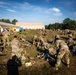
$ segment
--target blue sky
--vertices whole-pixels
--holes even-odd
[[[16,19],[21,22],[41,22],[45,24],[53,23],[57,22],[61,22],[60,23],[66,18],[70,18],[74,20],[76,20],[76,0],[0,0],[0,19],[9,19],[11,20]]]

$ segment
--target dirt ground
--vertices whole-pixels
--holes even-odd
[[[50,63],[47,61],[46,60],[37,58],[36,55],[38,52],[38,51],[34,45],[30,46],[32,47],[26,47],[23,49],[27,51],[25,52],[27,52],[29,56],[33,58],[35,62],[35,64],[29,67],[25,67],[25,65],[23,65],[20,67],[19,68],[19,74],[22,75],[76,75],[76,56],[72,54],[70,55],[70,59],[71,63],[70,61],[70,66],[68,69],[65,64],[62,64],[58,71],[55,71],[53,66],[50,65],[54,63],[54,61],[51,62],[53,63]],[[8,48],[7,46],[3,52],[3,53],[7,54],[4,56],[0,56],[0,75],[7,75],[7,67],[6,66],[7,62],[11,57],[11,50],[12,50],[10,46]],[[49,40],[49,42],[53,39],[54,35],[59,34],[60,34],[61,38],[62,37],[64,36],[64,37],[68,35],[64,35],[59,32],[55,31],[47,30],[47,40]],[[31,30],[29,31],[28,32],[28,33],[26,37],[26,40],[31,40],[29,41],[33,40],[31,39],[34,34],[37,35],[38,33],[38,31]],[[74,38],[76,38],[76,34],[74,34]]]

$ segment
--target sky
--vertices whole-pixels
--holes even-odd
[[[48,25],[48,24],[57,22],[62,23],[65,18],[69,18],[73,20],[76,20],[76,0],[0,0],[0,19],[10,19],[12,21],[14,19],[16,19],[20,22],[41,22],[45,24],[43,25]]]

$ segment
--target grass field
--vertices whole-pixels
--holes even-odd
[[[33,44],[31,47],[26,47],[23,49],[27,51],[25,52],[29,55],[28,56],[32,57],[35,62],[35,64],[27,68],[24,66],[24,65],[19,68],[19,74],[22,75],[76,75],[76,56],[72,54],[71,56],[70,54],[70,59],[71,63],[70,61],[70,67],[68,68],[67,69],[66,65],[62,64],[58,71],[56,71],[55,72],[54,67],[51,66],[48,61],[45,61],[47,60],[37,58],[36,56],[39,51],[37,49]],[[6,56],[0,56],[0,64],[5,64],[7,63],[8,59],[10,59],[11,55],[11,47],[6,47],[6,50],[5,48],[4,53],[6,53]],[[55,39],[53,37],[55,36],[53,35],[60,34],[61,37],[64,37],[62,36],[66,37],[67,35],[66,36],[62,34],[59,32],[55,31],[47,30],[47,40],[49,40],[49,42],[53,39]],[[38,35],[39,31],[37,30],[38,31],[34,30],[29,30],[27,31],[28,33],[26,35],[26,40],[28,40],[32,41],[33,34],[34,35]],[[1,65],[3,66],[0,65],[0,75],[7,75],[7,70],[6,66]],[[12,39],[13,35],[12,36],[11,34],[10,39]],[[75,36],[76,34],[74,34],[75,39],[76,37]]]

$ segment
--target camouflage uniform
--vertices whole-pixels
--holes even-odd
[[[23,42],[27,41],[25,40],[26,36],[26,35],[21,33],[20,32],[18,39]]]
[[[53,48],[50,48],[48,49],[50,54],[53,55],[54,55],[58,52]]]
[[[74,44],[74,42],[72,34],[69,34],[68,37],[69,38],[67,42],[68,45],[70,46]]]
[[[39,48],[43,50],[47,50],[51,47],[50,46],[47,42],[45,42],[42,36],[40,36],[38,37],[37,48]]]
[[[37,46],[39,46],[39,44],[45,45],[46,44],[42,36],[39,36],[37,39]]]
[[[19,47],[19,40],[18,42],[17,38],[14,38],[11,42],[12,52],[12,56],[16,55],[16,56],[20,57],[21,55]]]
[[[22,37],[22,41],[25,42],[26,40],[25,41],[26,35],[23,34]]]
[[[33,45],[36,45],[37,40],[38,42],[38,37],[39,36],[35,35],[33,37]]]
[[[70,60],[69,56],[70,52],[68,47],[66,43],[62,40],[57,40],[56,43],[57,47],[59,47],[59,52],[57,58],[57,62],[55,66],[57,71],[58,69],[58,68],[60,65],[62,59],[64,56],[67,66],[69,67]]]
[[[6,44],[9,46],[9,37],[10,33],[6,30],[2,33],[3,36],[2,38],[4,45],[5,48]]]

